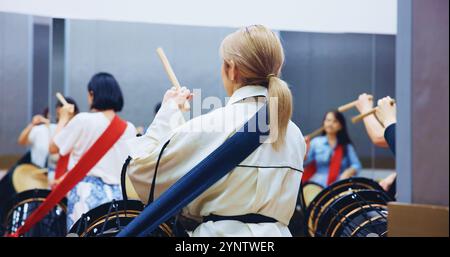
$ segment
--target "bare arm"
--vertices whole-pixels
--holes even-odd
[[[70,105],[64,105],[60,110],[60,117],[53,137],[50,141],[49,148],[49,152],[50,154],[54,154],[59,153],[59,148],[55,143],[53,139],[56,135],[58,135],[61,131],[67,124],[73,116],[74,114],[74,105],[68,104]]]
[[[50,121],[41,115],[35,115],[32,120],[32,122],[25,127],[20,134],[17,141],[19,145],[26,145],[30,144],[29,137],[29,135],[33,127],[37,125],[45,123],[45,124],[49,124]]]
[[[27,127],[25,127],[19,136],[17,141],[19,145],[29,145],[30,143],[28,139],[28,137],[31,131],[34,126],[31,122],[30,124],[27,125]]]
[[[384,129],[375,117],[374,115],[369,115],[363,119],[364,124],[367,132],[371,140],[376,146],[383,147],[388,147],[388,145],[384,138]]]
[[[384,129],[382,125],[377,120],[374,115],[369,115],[363,119],[364,124],[368,135],[371,140],[376,146],[383,147],[388,147],[388,145],[384,138]],[[365,113],[373,108],[373,97],[365,93],[359,96],[358,101],[356,107],[360,113]]]

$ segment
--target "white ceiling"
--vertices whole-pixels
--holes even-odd
[[[0,0],[0,11],[61,18],[88,19],[186,25],[204,26],[237,27],[253,24],[263,24],[277,30],[324,32],[339,33],[344,32],[386,34],[396,34],[397,28],[397,0],[220,0],[91,0]]]

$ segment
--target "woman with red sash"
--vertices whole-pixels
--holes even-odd
[[[361,164],[359,160],[347,131],[345,119],[343,115],[337,111],[327,112],[323,122],[324,131],[322,135],[313,139],[309,143],[309,147],[304,164],[305,169],[302,180],[303,183],[310,181],[321,185],[325,187],[338,180],[349,178],[356,175],[361,168]]]
[[[100,137],[105,137],[104,133],[115,120],[119,120],[116,113],[122,110],[123,104],[123,97],[119,84],[111,74],[105,73],[98,73],[92,77],[88,85],[88,99],[91,111],[77,114],[73,119],[69,121],[72,112],[71,105],[67,105],[62,108],[55,135],[50,143],[50,153],[58,153],[65,158],[67,168],[63,167],[63,173],[67,170],[68,172],[59,178],[60,182],[74,168],[77,163],[84,159],[89,159],[87,152],[94,155],[91,150]],[[67,228],[69,229],[83,214],[96,207],[113,199],[121,200],[120,175],[121,167],[128,154],[128,149],[124,141],[136,136],[135,126],[129,122],[120,121],[126,128],[122,130],[117,139],[101,158],[89,171],[85,177],[71,189],[68,195]],[[66,165],[58,163],[57,176],[61,175],[61,167]]]

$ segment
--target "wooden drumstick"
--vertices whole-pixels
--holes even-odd
[[[342,105],[340,107],[339,106],[337,110],[342,113],[343,112],[345,112],[355,107],[358,102],[358,100],[354,100],[356,101],[353,101],[349,103]],[[371,96],[370,95],[369,100],[371,100],[374,98]]]
[[[337,110],[342,113],[343,112],[345,112],[355,107],[358,101],[359,100],[356,100],[349,103],[339,106]],[[308,139],[311,139],[319,135],[324,131],[324,127],[323,126],[318,129],[317,129],[311,133],[306,136],[310,138]],[[371,100],[374,98],[371,96],[368,98]]]
[[[57,92],[56,95],[57,99],[64,105],[68,105],[69,104],[66,100],[61,93]]]
[[[365,113],[363,113],[353,117],[352,119],[352,123],[356,123],[362,120],[366,117],[370,115],[375,114],[378,109],[378,107],[374,107],[376,108],[373,108],[367,112]],[[391,102],[391,105],[395,104],[395,102],[393,99]]]
[[[320,128],[315,130],[311,133],[305,136],[308,137],[310,139],[311,139],[321,134],[322,132],[323,134],[324,128],[323,126],[321,127]]]
[[[157,48],[156,51],[159,57],[168,76],[170,81],[171,81],[172,85],[178,89],[182,87],[181,86],[164,52],[162,48],[160,47],[161,48]],[[188,110],[190,109],[190,105],[188,101],[186,101],[184,105],[184,109]]]
[[[373,114],[377,111],[378,107],[376,107],[374,108],[369,111],[365,113],[363,113],[353,117],[352,119],[352,123],[356,123],[362,120],[366,117]]]

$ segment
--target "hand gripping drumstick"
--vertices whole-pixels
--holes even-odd
[[[63,104],[63,106],[71,105],[72,104],[69,104],[61,93],[57,92],[56,95],[57,99]],[[72,107],[70,111],[72,113],[74,113],[74,106],[72,105]]]
[[[355,101],[350,102],[346,104],[339,106],[337,110],[342,113],[347,111],[355,107],[358,101],[359,100],[355,100]],[[307,137],[309,137],[309,139],[313,139],[312,138],[317,136],[321,134],[324,130],[323,126],[322,126],[306,136]],[[374,98],[372,97],[368,98],[371,100]]]
[[[372,109],[365,113],[363,113],[359,115],[353,117],[352,119],[352,123],[356,123],[362,120],[366,117],[370,115],[375,114],[378,109],[378,106],[373,108]],[[391,105],[395,104],[395,102],[393,99],[391,102]]]
[[[168,76],[170,81],[171,81],[172,85],[178,89],[182,88],[169,62],[162,48],[157,48],[156,51],[159,57]],[[183,108],[186,110],[188,110],[190,109],[190,105],[188,101],[187,100],[184,104]]]
[[[61,93],[57,92],[56,95],[57,99],[64,105],[68,105],[69,104],[66,100]]]

